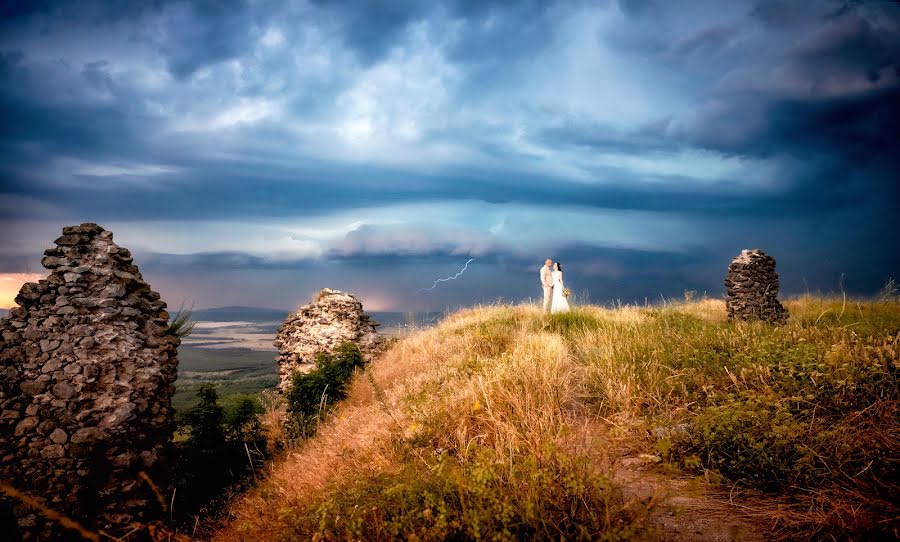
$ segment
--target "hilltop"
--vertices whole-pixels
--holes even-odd
[[[862,302],[807,297],[785,302],[792,316],[785,326],[727,322],[723,302],[711,300],[657,307],[582,308],[550,317],[529,306],[477,307],[447,316],[440,324],[394,341],[390,348],[355,378],[347,398],[320,427],[317,434],[282,456],[251,491],[231,504],[228,521],[211,537],[217,541],[320,539],[499,539],[706,540],[840,537],[854,539],[897,535],[900,497],[896,476],[900,443],[900,303]]]

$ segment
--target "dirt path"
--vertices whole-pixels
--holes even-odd
[[[727,495],[721,494],[702,481],[674,478],[653,471],[653,462],[646,457],[632,456],[618,460],[614,481],[622,490],[626,502],[637,500],[647,503],[651,501],[659,503],[651,517],[651,523],[661,531],[661,539],[667,541],[762,542],[773,539],[769,526],[747,514],[743,509],[729,502]]]

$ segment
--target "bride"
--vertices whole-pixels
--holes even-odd
[[[563,293],[564,288],[562,268],[559,262],[555,262],[551,274],[553,282],[553,291],[550,312],[552,313],[565,312],[569,311],[569,305]]]

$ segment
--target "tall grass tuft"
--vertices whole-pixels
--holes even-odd
[[[183,303],[169,325],[166,332],[169,334],[182,338],[186,337],[190,335],[196,323],[192,318],[192,308],[185,309]]]

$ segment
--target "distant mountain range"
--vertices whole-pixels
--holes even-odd
[[[192,310],[191,319],[197,321],[228,322],[282,322],[291,311],[276,309],[253,307],[230,306],[226,307]],[[366,311],[374,320],[382,324],[383,328],[390,327],[416,325],[432,325],[441,319],[445,313],[439,312],[406,312]]]
[[[195,309],[191,311],[191,319],[198,321],[235,321],[258,322],[266,322],[283,321],[291,311],[280,309],[276,309],[253,307],[230,306],[226,307],[203,309]]]
[[[0,309],[0,318],[8,316],[9,312],[9,310],[7,309]]]

